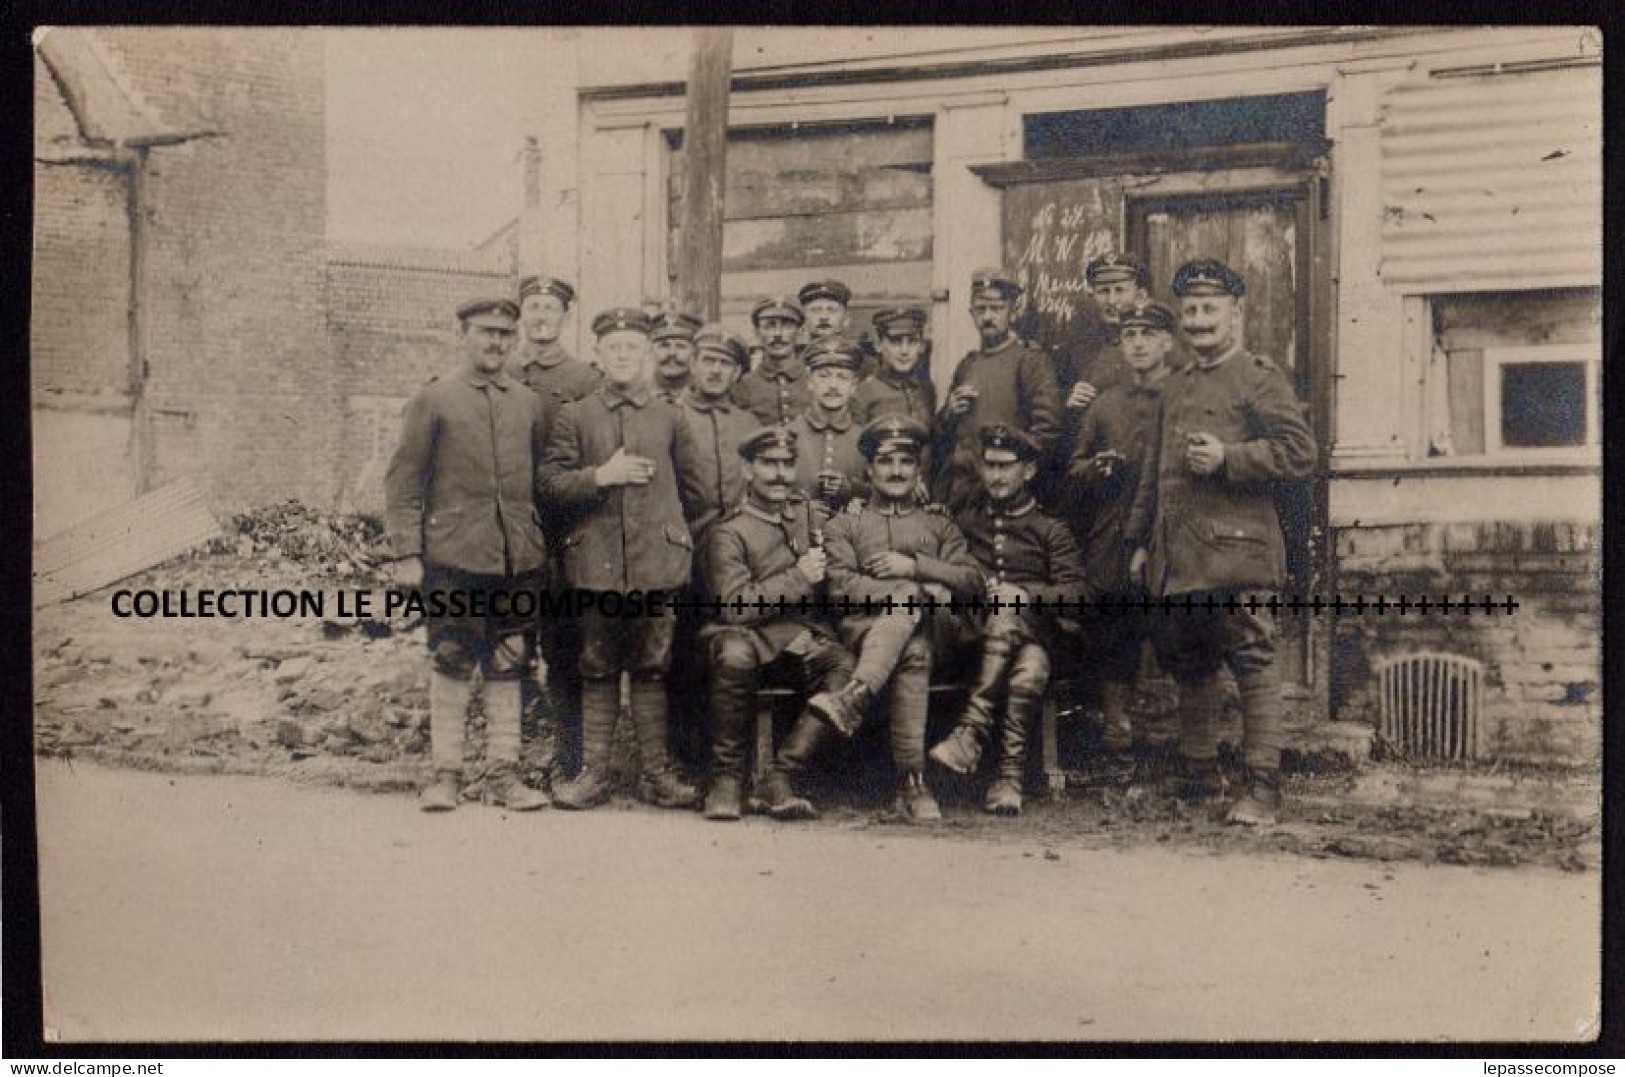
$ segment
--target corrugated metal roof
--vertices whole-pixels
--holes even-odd
[[[1601,73],[1597,66],[1443,79],[1424,77],[1395,88],[1385,100],[1382,127],[1384,206],[1382,276],[1385,282],[1420,291],[1469,288],[1476,282],[1517,280],[1532,288],[1600,282],[1602,223],[1601,158]]]

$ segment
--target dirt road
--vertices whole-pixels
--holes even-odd
[[[1145,1038],[1573,1038],[1589,1035],[1597,1005],[1599,880],[1595,872],[1389,864],[1157,848],[1103,849],[973,837],[923,840],[901,828],[798,830],[755,819],[729,826],[644,809],[522,816],[471,806],[442,818],[421,815],[410,798],[301,787],[259,778],[162,775],[41,761],[38,785],[46,1016],[60,1039],[191,1039],[998,1038],[1093,1040]]]

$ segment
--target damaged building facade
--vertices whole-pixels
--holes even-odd
[[[1115,247],[1143,255],[1165,300],[1172,268],[1196,254],[1221,257],[1249,276],[1247,344],[1288,367],[1321,444],[1315,481],[1281,495],[1297,593],[1386,595],[1406,608],[1283,618],[1283,650],[1300,719],[1379,723],[1390,745],[1417,757],[1594,762],[1600,743],[1601,37],[1587,28],[1110,28],[736,31],[728,139],[722,299],[724,319],[742,328],[751,301],[827,276],[848,282],[859,326],[876,307],[910,301],[930,309],[939,388],[975,339],[964,290],[975,266],[1005,263],[1026,283],[1023,329],[1046,344],[1095,328],[1080,269],[1091,256]],[[519,239],[520,264],[576,280],[593,308],[674,295],[688,35],[629,31],[549,32],[526,92],[532,157]],[[1516,598],[1517,613],[1438,612],[1438,598]]]
[[[830,276],[852,285],[858,325],[877,307],[908,301],[929,308],[938,386],[975,339],[964,290],[974,267],[1003,262],[1027,284],[1023,331],[1050,345],[1097,329],[1081,266],[1104,249],[1142,254],[1163,300],[1173,267],[1198,253],[1222,257],[1249,276],[1248,345],[1288,367],[1321,444],[1317,477],[1281,498],[1299,594],[1516,599],[1516,613],[1389,611],[1284,618],[1283,654],[1300,720],[1364,722],[1414,756],[1594,763],[1600,744],[1601,39],[1586,28],[1137,28],[736,30],[723,253],[723,319],[742,329],[752,300]],[[514,30],[536,40],[525,96],[524,200],[515,227],[464,253],[327,243],[321,31],[77,29],[51,31],[37,42],[32,384],[36,534],[43,537],[185,474],[197,477],[217,515],[292,497],[323,509],[373,511],[402,403],[442,359],[458,297],[538,270],[578,282],[583,311],[674,295],[689,34],[638,30]],[[564,343],[580,355],[590,317],[577,312]]]

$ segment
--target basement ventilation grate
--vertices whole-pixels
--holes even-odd
[[[1386,660],[1378,664],[1380,731],[1386,741],[1409,757],[1439,760],[1466,760],[1478,757],[1483,671],[1480,661],[1457,655],[1426,652]]]

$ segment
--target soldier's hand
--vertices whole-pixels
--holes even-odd
[[[1134,550],[1130,558],[1129,567],[1129,575],[1132,581],[1143,588],[1147,586],[1146,574],[1148,558],[1148,551],[1142,547]]]
[[[824,549],[815,547],[808,550],[797,559],[796,566],[811,583],[817,584],[824,580],[826,571],[826,555]]]
[[[926,596],[945,607],[950,606],[953,598],[952,593],[945,585],[934,581],[929,581],[922,584],[922,588]]]
[[[1099,481],[1107,480],[1112,477],[1118,463],[1124,460],[1123,454],[1112,450],[1106,450],[1091,457],[1087,464],[1088,470],[1091,477]]]
[[[1224,445],[1212,435],[1204,432],[1188,435],[1186,454],[1187,463],[1192,473],[1198,476],[1208,476],[1216,473],[1222,468],[1224,460]]]
[[[962,385],[953,389],[948,398],[947,405],[948,411],[951,416],[959,417],[968,413],[972,408],[979,393],[975,386],[967,385]]]
[[[601,488],[630,485],[645,485],[653,478],[655,466],[653,461],[645,457],[628,454],[624,448],[617,449],[611,458],[594,471],[595,483]]]
[[[1067,398],[1065,406],[1070,409],[1085,409],[1092,405],[1098,395],[1098,388],[1090,383],[1080,380],[1074,385]]]
[[[391,567],[393,580],[402,590],[412,590],[420,587],[423,580],[423,568],[421,559],[417,557],[406,557],[395,561]]]
[[[881,579],[913,579],[916,571],[916,563],[913,558],[895,551],[885,551],[870,558],[865,567],[866,572]]]

